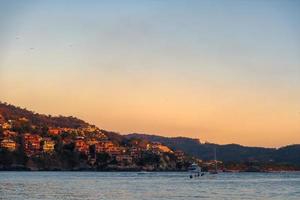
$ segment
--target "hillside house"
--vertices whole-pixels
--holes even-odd
[[[174,154],[179,162],[182,162],[184,159],[184,152],[180,150],[178,150],[174,152]]]
[[[108,140],[107,134],[106,136],[104,133],[100,133],[99,135],[98,133],[98,139],[103,140]]]
[[[130,155],[135,159],[142,157],[141,156],[141,149],[137,147],[134,147],[130,148]]]
[[[86,143],[91,146],[92,145],[94,145],[98,143],[98,140],[95,138],[91,138],[87,140]]]
[[[50,135],[57,135],[61,134],[61,130],[58,128],[49,128],[49,130],[48,131]]]
[[[13,138],[17,137],[18,133],[13,131],[8,130],[4,130],[6,131],[3,131],[3,137],[8,138]]]
[[[51,138],[44,138],[43,141],[43,151],[47,153],[52,153],[54,151],[55,143]]]
[[[3,139],[0,143],[0,147],[3,148],[4,148],[10,151],[15,151],[17,146],[16,142],[10,139]]]
[[[133,159],[132,156],[128,155],[116,155],[116,161],[124,165],[129,165],[133,163]]]
[[[29,156],[33,155],[39,153],[40,153],[41,147],[41,142],[42,138],[38,135],[27,133],[23,135],[24,152]]]
[[[95,145],[95,151],[98,153],[102,153],[104,152],[109,154],[113,156],[121,154],[121,150],[119,146],[115,145],[113,142],[109,141],[101,141],[96,144]]]
[[[75,142],[75,150],[81,153],[88,155],[89,153],[89,145],[85,142],[83,138],[79,137],[81,138],[77,138]]]
[[[8,130],[12,128],[11,124],[7,122],[6,122],[2,124],[2,129],[4,130]]]
[[[153,153],[159,154],[164,153],[173,153],[173,151],[168,147],[158,142],[154,142],[151,147]]]

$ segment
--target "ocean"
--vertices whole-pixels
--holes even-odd
[[[177,200],[206,199],[261,199],[265,200],[270,199],[286,200],[291,199],[300,200],[300,172],[268,173],[222,173],[215,175],[203,175],[205,176],[190,179],[188,172],[151,172],[147,173],[127,172],[0,172],[0,200],[13,199],[56,199],[54,200],[81,199],[126,200]]]

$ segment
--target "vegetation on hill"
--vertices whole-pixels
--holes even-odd
[[[201,143],[198,140],[194,139],[179,137],[167,137],[150,135],[142,134],[130,134],[125,137],[130,138],[140,138],[151,141],[160,142],[171,147],[173,149],[177,150],[181,150],[191,155],[203,160],[214,160],[214,148],[217,152],[217,159],[226,162],[261,162],[276,163],[285,164],[296,165],[300,166],[300,145],[291,145],[277,149],[273,148],[253,147],[248,147],[235,144],[222,145],[207,143]]]
[[[25,108],[16,107],[16,106],[9,104],[0,102],[0,112],[3,118],[7,120],[15,120],[23,117],[29,120],[31,124],[38,126],[42,126],[57,127],[78,128],[85,127],[89,125],[88,123],[84,122],[84,121],[72,116],[67,117],[61,116],[55,116],[39,114],[32,111],[30,111]]]

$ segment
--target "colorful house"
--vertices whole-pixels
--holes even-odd
[[[0,147],[3,148],[4,148],[10,151],[15,151],[17,146],[16,142],[10,139],[3,139],[0,143]]]
[[[104,152],[109,154],[113,156],[121,154],[121,150],[123,150],[118,146],[113,143],[114,142],[108,141],[101,141],[96,144],[95,145],[95,151],[98,153]]]
[[[57,135],[61,134],[61,130],[57,128],[49,128],[48,132],[49,132],[50,135]]]
[[[52,153],[54,151],[55,143],[52,139],[51,141],[51,138],[44,138],[43,141],[43,151],[47,153]]]
[[[161,144],[162,143],[156,142],[155,141],[152,145],[152,147],[151,147],[153,152],[157,154],[164,153],[173,153],[173,152],[170,148],[166,146]]]
[[[24,148],[24,152],[29,156],[33,155],[37,153],[40,153],[41,147],[41,143],[40,145],[42,138],[38,135],[27,133],[25,135],[24,133],[23,140]]]
[[[2,124],[2,129],[5,130],[11,129],[11,127],[12,127],[10,123],[5,122],[5,123]]]
[[[17,137],[18,133],[13,131],[7,130],[6,129],[3,133],[3,136],[6,138],[12,138]]]
[[[75,142],[75,150],[79,152],[87,155],[89,152],[89,145],[85,142],[83,138],[77,138]]]

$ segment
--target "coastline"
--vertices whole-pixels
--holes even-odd
[[[8,171],[15,172],[150,172],[148,173],[155,172],[177,172],[188,173],[188,171],[186,170],[152,170],[134,169],[130,170],[126,169],[123,170],[119,169],[118,170],[114,169],[96,170],[98,169],[51,169],[53,170],[45,169],[37,169],[23,168],[15,169],[17,168],[3,169],[4,168],[0,169],[0,172],[10,172]],[[255,171],[239,170],[241,171],[235,170],[223,170],[225,171],[220,170],[219,173],[229,173],[227,174],[234,173],[281,173],[300,172],[300,170],[283,170],[263,171]],[[208,173],[208,171],[203,171],[204,173]]]

